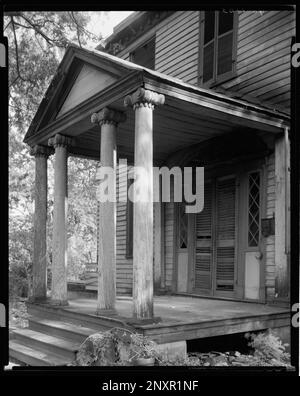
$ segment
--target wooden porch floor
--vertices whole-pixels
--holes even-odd
[[[176,296],[156,296],[154,299],[154,312],[157,319],[156,323],[150,323],[146,321],[138,321],[132,318],[132,297],[118,297],[115,312],[102,312],[100,317],[124,322],[154,339],[160,343],[194,339],[229,334],[273,328],[289,326],[290,322],[290,313],[288,309],[261,304],[220,300],[194,297]],[[95,318],[96,308],[96,300],[89,298],[78,298],[69,300],[69,306],[62,309],[66,311],[91,316]]]
[[[118,297],[115,311],[103,311],[96,316],[97,299],[81,297],[69,300],[69,305],[65,307],[52,305],[50,301],[39,303],[27,302],[28,318],[29,325],[27,328],[17,329],[11,332],[10,343],[10,357],[20,363],[34,366],[65,365],[75,360],[81,344],[89,335],[101,331],[105,331],[115,327],[129,328],[133,331],[138,331],[159,343],[163,349],[185,353],[186,349],[185,341],[202,338],[275,328],[289,333],[290,317],[290,312],[286,309],[251,303],[229,301],[180,296],[158,296],[154,298],[155,316],[155,321],[141,321],[132,319],[132,299],[128,297]]]

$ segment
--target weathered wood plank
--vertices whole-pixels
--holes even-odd
[[[287,223],[286,212],[287,199],[286,160],[288,147],[287,146],[286,136],[279,137],[275,144],[275,166],[276,182],[275,205],[275,255],[276,277],[276,281],[275,285],[276,291],[277,298],[284,298],[288,297],[288,267],[286,249],[286,227]]]

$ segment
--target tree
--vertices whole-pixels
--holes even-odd
[[[4,20],[4,31],[8,38],[9,44],[9,249],[10,273],[14,281],[19,276],[23,285],[22,279],[31,272],[32,254],[32,249],[34,197],[34,166],[33,161],[29,154],[29,149],[23,142],[24,136],[63,55],[65,49],[69,43],[74,42],[82,47],[88,42],[98,44],[101,38],[88,31],[87,27],[90,17],[89,13],[81,12],[12,12],[6,14]],[[95,170],[95,165],[88,161],[75,158],[69,158],[69,188],[70,192],[69,215],[69,238],[76,234],[76,243],[71,256],[82,261],[94,254],[90,249],[97,244],[90,240],[95,239],[96,229],[96,202],[93,183]],[[49,161],[49,236],[51,237],[52,230],[53,190],[52,192],[53,178],[52,157]],[[51,239],[49,239],[49,257],[51,262]]]

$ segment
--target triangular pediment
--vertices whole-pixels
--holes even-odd
[[[56,117],[57,118],[59,117],[86,100],[109,86],[115,82],[119,78],[107,72],[102,69],[98,69],[91,65],[84,63],[80,71],[64,101]]]
[[[140,71],[140,67],[129,62],[124,61],[113,56],[99,51],[82,49],[73,45],[68,48],[46,93],[25,136],[24,141],[27,142],[32,136],[36,135],[39,131],[53,122],[59,120],[92,97],[112,86],[118,81],[125,77],[133,71]]]

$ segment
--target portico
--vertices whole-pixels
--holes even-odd
[[[166,254],[163,250],[168,248],[163,238],[165,234],[162,214],[165,207],[160,205],[153,223],[153,166],[170,164],[175,154],[189,156],[187,149],[212,138],[216,139],[236,131],[243,133],[243,129],[258,136],[269,150],[275,145],[276,175],[278,182],[275,193],[276,208],[284,207],[288,197],[285,174],[285,162],[288,156],[287,132],[288,118],[283,114],[192,86],[101,52],[84,50],[70,46],[62,62],[60,70],[69,75],[69,80],[58,74],[41,105],[24,141],[31,146],[36,162],[36,196],[33,277],[33,293],[32,300],[38,302],[46,300],[46,216],[47,194],[47,156],[54,153],[55,161],[52,279],[51,305],[67,305],[67,239],[66,235],[67,213],[67,160],[69,155],[98,160],[102,165],[115,169],[118,159],[125,158],[132,164],[144,168],[147,176],[141,185],[142,193],[149,198],[147,202],[133,202],[132,314],[135,319],[153,319],[155,312],[153,305],[154,280],[162,285],[169,270],[163,262]],[[102,202],[100,208],[98,271],[98,297],[96,313],[101,315],[115,310],[117,289],[116,282],[117,240],[117,202]],[[277,295],[284,299],[288,272],[288,253],[278,248],[278,257],[275,261]],[[276,238],[286,244],[285,237],[288,213],[283,211],[275,220]],[[247,152],[243,158],[254,160],[256,153]],[[241,289],[246,278],[243,271],[240,277]],[[176,208],[172,206],[172,216],[176,217]],[[191,249],[188,253],[190,261],[194,253]],[[173,275],[178,276],[180,263]],[[174,225],[173,241],[177,238]],[[179,260],[173,255],[174,262]]]

